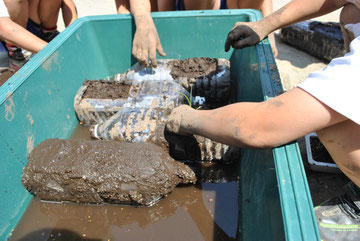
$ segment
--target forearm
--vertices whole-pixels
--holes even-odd
[[[267,147],[270,143],[265,145],[259,138],[260,136],[253,131],[257,129],[256,126],[260,127],[257,118],[252,117],[254,111],[259,103],[248,103],[239,103],[212,110],[201,110],[189,112],[185,112],[182,117],[181,128],[183,133],[192,134],[203,136],[221,143],[227,144],[233,146],[259,148]],[[256,135],[258,140],[255,140]]]
[[[133,16],[134,17],[137,28],[141,27],[149,21],[153,22],[152,21],[151,14],[151,7],[150,0],[130,0],[130,11]]]
[[[63,0],[62,5],[62,11],[64,22],[66,27],[68,26],[75,21],[78,17],[77,9],[75,3],[74,4],[73,0]]]
[[[19,25],[15,23],[8,18],[0,18],[0,35],[3,40],[11,42],[20,47],[35,53],[39,52],[42,48],[46,46],[47,43],[34,35]]]
[[[264,30],[267,35],[276,30],[291,24],[324,15],[331,12],[336,10],[348,3],[346,0],[293,0],[286,5],[270,15],[261,20],[261,25],[264,26]]]
[[[284,144],[310,133],[338,123],[345,120],[346,118],[322,103],[306,92],[298,88],[294,88],[286,93],[266,101],[257,103],[244,102],[228,105],[218,109],[202,111],[184,111],[180,113],[180,118],[174,119],[174,123],[180,119],[180,130],[176,133],[193,134],[204,136],[219,142],[234,146],[258,148],[273,147]]]

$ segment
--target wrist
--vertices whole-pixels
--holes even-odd
[[[260,38],[260,40],[264,40],[263,39],[274,31],[276,30],[276,28],[273,24],[270,18],[264,18],[258,22],[258,26],[260,26],[258,33]]]
[[[191,109],[192,110],[186,111],[188,112],[183,113],[181,124],[181,129],[182,133],[191,134],[198,134],[199,132],[199,122],[201,123],[200,118],[201,120],[201,115],[203,111]]]
[[[143,14],[132,15],[134,16],[134,18],[137,30],[138,29],[147,28],[147,25],[153,23],[153,22],[152,18],[150,14],[145,13]]]

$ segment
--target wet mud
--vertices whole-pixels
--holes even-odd
[[[239,220],[239,201],[238,196],[239,190],[238,161],[230,164],[208,163],[188,163],[199,179],[195,185],[179,185],[161,201],[150,207],[110,204],[97,205],[85,204],[79,204],[72,202],[65,202],[61,203],[40,201],[37,197],[32,200],[11,236],[10,241],[47,240],[66,240],[111,241],[137,240],[156,241],[181,241],[185,240],[202,241],[231,241],[238,240]],[[86,140],[90,138],[87,126],[78,125],[70,137],[73,140]]]
[[[125,99],[129,97],[129,95],[130,85],[129,85],[125,83],[120,83],[113,81],[99,80],[101,81],[89,80],[84,80],[83,85],[87,86],[86,90],[83,95],[83,98],[98,99]]]
[[[180,77],[193,78],[197,78],[207,76],[217,71],[218,67],[218,63],[217,59],[213,58],[210,58],[200,57],[198,58],[190,58],[182,60],[174,60],[170,62],[171,73],[170,71],[170,73],[174,80],[175,79],[179,79]]]
[[[8,68],[2,68],[4,69],[0,69],[0,86],[2,86],[14,73],[14,71]]]
[[[160,147],[150,143],[131,143],[112,141],[95,141],[76,139],[66,140],[50,139],[41,143],[30,153],[28,163],[23,171],[22,182],[26,189],[31,193],[42,200],[55,201],[69,201],[83,203],[105,203],[151,205],[170,193],[178,184],[196,183],[195,173],[187,166],[174,160]]]
[[[216,58],[209,58],[201,57],[199,58],[190,58],[182,60],[176,60],[170,61],[171,75],[175,80],[183,80],[180,82],[187,82],[186,89],[194,96],[199,96],[204,97],[206,101],[206,105],[202,105],[195,104],[195,108],[202,106],[202,109],[211,109],[220,107],[229,103],[230,93],[230,72],[224,70],[230,69],[230,65],[229,61],[220,60]]]

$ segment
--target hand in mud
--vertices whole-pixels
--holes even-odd
[[[188,122],[190,121],[185,119],[185,114],[190,117],[191,115],[192,114],[188,115],[190,111],[191,112],[194,112],[195,110],[189,106],[187,105],[182,105],[173,109],[169,117],[169,119],[166,125],[166,130],[170,132],[171,133],[173,133],[181,135],[185,135],[192,134],[185,129],[190,126]]]
[[[146,16],[143,15],[136,18],[136,30],[133,42],[132,54],[139,62],[142,65],[149,67],[149,63],[148,58],[150,58],[151,63],[153,67],[157,67],[156,54],[156,50],[162,56],[167,56],[163,50],[156,28],[150,15]]]
[[[228,52],[231,46],[236,49],[240,49],[245,47],[254,46],[257,44],[265,37],[262,30],[261,29],[261,25],[257,22],[237,22],[229,33],[226,40],[225,47],[225,51]]]

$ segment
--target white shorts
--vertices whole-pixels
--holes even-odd
[[[10,17],[6,6],[5,5],[3,0],[0,0],[0,17]]]
[[[360,35],[350,43],[350,52],[343,57],[334,59],[330,62],[328,66],[321,70],[312,73],[301,83],[298,86],[334,110],[360,125]]]

